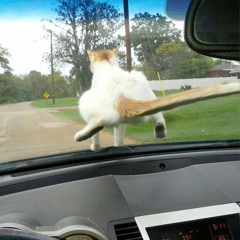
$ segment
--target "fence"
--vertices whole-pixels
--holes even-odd
[[[163,89],[166,90],[177,90],[181,89],[181,86],[190,85],[192,89],[193,88],[203,87],[208,85],[217,84],[221,83],[222,84],[234,82],[240,82],[240,79],[237,79],[237,77],[223,77],[219,78],[205,78],[187,79],[167,80],[162,80]],[[160,84],[158,80],[153,80],[149,82],[152,89],[152,90],[157,91],[161,91]]]

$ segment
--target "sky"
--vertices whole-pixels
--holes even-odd
[[[32,70],[36,70],[45,74],[49,73],[50,69],[49,64],[43,62],[42,59],[43,52],[49,51],[50,47],[50,40],[43,38],[44,34],[42,28],[43,23],[41,21],[42,18],[51,18],[55,14],[53,10],[54,6],[52,0],[0,0],[0,43],[3,47],[8,49],[11,55],[10,59],[10,64],[13,69],[15,74],[28,74]]]
[[[0,0],[0,43],[3,47],[8,49],[11,55],[10,59],[10,66],[14,69],[13,73],[18,75],[27,74],[32,70],[36,70],[44,74],[50,74],[50,68],[49,63],[42,62],[42,56],[44,52],[50,52],[50,39],[44,38],[45,33],[42,31],[43,22],[40,21],[44,18],[53,19],[57,16],[54,10],[56,6],[56,0]],[[154,14],[161,11],[163,15],[166,15],[165,8],[166,10],[166,5],[165,1],[157,0],[139,1],[141,0],[129,0],[130,19],[133,12],[137,13],[142,12],[148,12]],[[122,0],[108,0],[109,4],[117,5],[122,12]],[[60,69],[64,74],[68,73],[69,68],[63,68],[65,69]],[[182,22],[176,22],[178,28],[182,29]],[[105,0],[99,0],[99,2],[105,2]],[[183,0],[188,1],[190,0]]]

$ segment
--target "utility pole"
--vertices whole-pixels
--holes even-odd
[[[127,70],[130,72],[132,70],[131,53],[131,45],[130,36],[129,19],[129,15],[128,0],[123,0],[124,10],[124,16],[125,28],[125,32],[126,40],[125,38],[126,46],[127,63]]]
[[[55,104],[55,94],[54,79],[54,75],[53,60],[53,51],[52,36],[52,30],[48,30],[50,34],[50,50],[51,66],[51,80],[52,92],[52,96],[53,104]]]

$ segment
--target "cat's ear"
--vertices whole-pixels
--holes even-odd
[[[94,54],[95,53],[89,50],[87,50],[87,51],[90,61],[92,61]]]
[[[119,48],[117,48],[113,50],[113,52],[117,58],[119,53]]]
[[[89,50],[87,50],[87,52],[90,59],[93,55],[93,52]]]

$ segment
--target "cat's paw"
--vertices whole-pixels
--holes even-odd
[[[166,137],[167,133],[166,135],[166,130],[165,126],[161,123],[159,123],[155,126],[154,131],[156,139],[157,138],[162,138]]]
[[[82,141],[83,140],[83,136],[81,132],[82,131],[80,131],[76,133],[74,137],[74,141],[78,142],[76,141]]]
[[[90,148],[91,150],[96,152],[101,150],[101,146],[97,144],[91,144]]]

